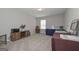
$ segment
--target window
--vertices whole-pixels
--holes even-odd
[[[41,29],[46,29],[46,20],[42,20],[41,19],[40,24]]]

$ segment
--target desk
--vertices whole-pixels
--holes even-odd
[[[5,41],[4,39],[5,44],[7,44],[7,35],[5,34],[0,34],[0,37],[5,37]]]

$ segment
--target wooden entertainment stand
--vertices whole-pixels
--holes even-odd
[[[24,31],[16,32],[11,33],[11,41],[15,41],[23,38],[26,37],[30,36],[30,31],[28,30]]]

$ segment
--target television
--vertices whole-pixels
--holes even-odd
[[[15,28],[11,29],[11,31],[12,33],[21,31],[17,28]]]

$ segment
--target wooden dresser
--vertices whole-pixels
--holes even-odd
[[[52,51],[79,51],[79,41],[66,40],[61,38],[60,39],[60,34],[58,33],[54,33],[53,37],[52,37],[51,41],[52,45],[51,43]]]

